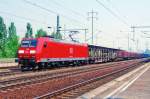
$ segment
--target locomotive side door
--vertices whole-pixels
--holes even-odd
[[[48,46],[48,42],[45,41],[43,45],[43,57],[44,59],[48,59],[50,55],[50,46]]]

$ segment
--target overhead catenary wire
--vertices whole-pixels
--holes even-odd
[[[127,17],[121,13],[120,12],[118,8],[118,7],[115,6],[112,2],[107,0],[108,3],[111,4],[112,8],[114,8],[121,17],[127,19]]]
[[[19,19],[19,20],[15,20],[15,22],[22,23],[22,21],[19,21],[19,20],[25,20],[28,21],[28,22],[31,21],[31,22],[39,23],[42,24],[42,25],[47,26],[48,24],[45,24],[45,22],[42,22],[43,21],[35,20],[36,19],[28,18],[28,17],[20,16],[20,15],[13,14],[8,12],[0,11],[0,14],[5,14],[5,15],[9,15],[4,18],[9,19],[11,22],[13,18],[12,17],[15,17],[15,19]],[[19,32],[26,32],[24,31],[24,28],[19,27],[19,29],[17,29],[17,31],[20,31],[18,32],[19,33]],[[22,25],[21,25],[22,26]],[[21,29],[20,28],[21,28]]]
[[[31,2],[28,0],[23,0],[24,2],[31,5],[39,8],[48,12],[52,14],[58,15],[62,15],[60,16],[63,17],[66,19],[71,21],[72,22],[73,21],[77,23],[81,24],[81,22],[80,21],[69,17],[59,13],[55,11],[49,9],[38,4]],[[82,25],[83,25],[84,24],[82,24]]]
[[[114,12],[109,8],[102,3],[101,1],[97,0],[95,1],[104,8],[115,17],[124,24],[128,26],[130,26],[126,21],[121,18]]]
[[[45,24],[45,22],[44,22],[30,18],[18,15],[14,14],[8,12],[0,11],[1,14],[11,15],[11,16],[21,19],[26,20],[30,21],[28,20],[32,21],[43,24]]]
[[[60,6],[64,9],[68,10],[69,11],[75,15],[82,17],[86,17],[84,15],[72,9],[65,7],[67,6],[62,5],[62,3],[58,3],[61,1],[58,2],[54,0],[51,1],[51,2],[60,7]]]
[[[25,33],[25,27],[23,25],[20,25],[19,28],[16,27],[17,33],[19,35],[19,42],[23,36],[24,37],[23,34],[20,35],[20,33]],[[21,20],[27,20],[22,18],[19,18],[19,17],[15,17],[15,26],[17,26],[18,22],[19,24],[21,23],[22,24],[24,21],[21,21]],[[9,20],[9,22],[14,22],[14,21],[12,21],[12,17],[9,16],[5,16],[4,19],[6,19]],[[5,24],[9,26],[9,24],[7,24],[7,22]],[[4,14],[0,12],[1,14]],[[16,19],[19,19],[19,20],[16,20]],[[20,19],[22,19],[20,20]],[[5,20],[4,21],[5,22]],[[17,24],[16,23],[17,23]]]

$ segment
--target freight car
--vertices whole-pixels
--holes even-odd
[[[125,51],[118,49],[116,49],[104,47],[92,45],[84,44],[73,42],[68,42],[61,40],[57,40],[52,38],[46,37],[40,37],[38,38],[26,38],[21,41],[21,45],[19,49],[18,50],[18,61],[19,65],[21,68],[21,70],[30,69],[40,69],[47,68],[55,66],[70,65],[74,65],[74,66],[78,65],[89,64],[100,62],[108,62],[112,61],[128,59],[141,58],[146,56],[147,55],[142,55]]]
[[[88,45],[89,51],[89,63],[105,62],[107,62],[114,61],[117,57],[117,55],[118,49],[116,49],[104,47],[92,45]]]

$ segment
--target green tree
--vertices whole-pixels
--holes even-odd
[[[33,35],[32,27],[30,23],[27,23],[27,27],[26,25],[27,30],[25,36],[27,38],[33,38],[32,34]]]
[[[16,57],[17,50],[19,45],[19,41],[18,43],[19,40],[17,34],[16,36],[17,32],[16,34],[16,28],[13,22],[11,22],[11,25],[10,23],[8,34],[9,34],[8,37],[5,48],[6,56],[4,57]]]
[[[42,29],[38,29],[40,30],[37,30],[37,35],[36,33],[35,37],[40,37],[47,36],[47,32]]]
[[[8,38],[13,38],[11,37],[16,36],[16,28],[13,21],[12,23],[11,21],[11,25],[10,25],[8,33],[9,33]]]
[[[5,50],[5,44],[7,40],[7,33],[6,24],[5,26],[4,21],[2,17],[0,17],[0,57],[2,57],[6,55]]]
[[[10,27],[8,29],[8,34],[7,31],[6,25],[5,25],[2,17],[0,17],[0,58],[15,57],[16,55],[16,54],[18,47],[19,43],[18,45],[18,38],[16,34],[16,28],[13,22],[11,22]]]
[[[6,50],[6,56],[5,57],[13,58],[16,57],[19,44],[18,41],[18,37],[17,36],[13,36],[12,39],[8,40],[5,50]]]

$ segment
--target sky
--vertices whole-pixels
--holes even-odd
[[[96,45],[114,48],[120,48],[126,50],[130,49],[132,51],[142,51],[149,47],[150,50],[150,38],[146,38],[150,36],[150,28],[139,28],[135,29],[135,39],[133,42],[133,33],[130,27],[133,26],[150,26],[150,14],[149,12],[150,8],[149,3],[150,5],[150,0],[0,0],[0,16],[2,16],[8,28],[11,22],[15,22],[16,27],[17,29],[17,33],[20,37],[20,39],[25,35],[27,22],[30,22],[32,26],[34,34],[35,34],[37,30],[41,28],[48,32],[48,34],[51,34],[56,28],[56,16],[59,15],[60,17],[60,24],[62,28],[61,27],[62,30],[67,29],[88,29],[87,33],[87,37],[88,41],[86,43],[92,44],[91,43],[91,34],[92,36],[91,27],[91,21],[88,17],[92,16],[87,13],[93,11],[98,13],[93,16],[98,18],[94,20],[94,45]],[[80,30],[78,34],[74,35],[74,39],[75,38],[81,42],[84,42],[85,35],[84,31]],[[64,37],[67,37],[68,33],[63,31],[61,32]],[[129,48],[128,45],[128,36],[129,38]],[[52,27],[51,29],[47,28],[48,26]],[[30,3],[27,2],[29,1]]]

